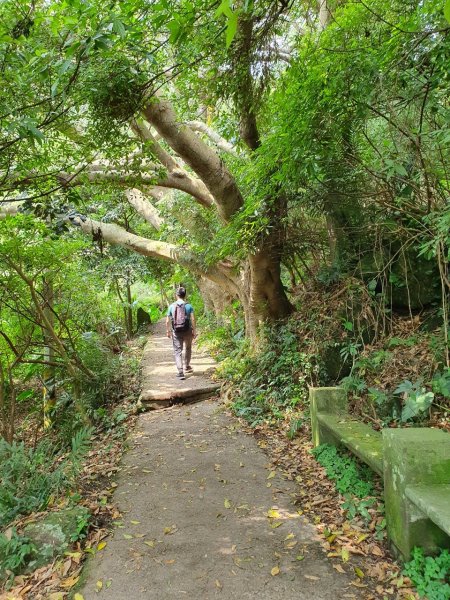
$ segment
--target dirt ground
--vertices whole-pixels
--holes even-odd
[[[237,421],[225,413],[218,401],[208,400],[194,405],[178,406],[141,415],[131,438],[131,448],[125,457],[115,496],[123,515],[106,545],[89,563],[84,587],[80,591],[86,600],[105,598],[109,600],[197,598],[248,599],[321,600],[363,597],[361,590],[351,586],[349,576],[335,571],[317,539],[314,527],[298,514],[293,503],[294,485],[268,469],[266,456],[253,438],[242,432]]]

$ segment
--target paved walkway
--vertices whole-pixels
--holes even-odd
[[[363,591],[351,586],[348,576],[335,571],[321,548],[313,526],[298,514],[292,502],[295,485],[268,471],[267,458],[253,438],[241,432],[238,422],[226,414],[219,402],[211,400],[142,414],[130,439],[131,449],[125,456],[115,496],[123,515],[104,549],[98,552],[88,565],[85,584],[81,592],[86,600],[170,600],[174,599],[205,600],[220,598],[224,600],[333,600],[364,597]],[[161,381],[157,379],[158,365],[156,356],[151,371],[151,381],[166,386],[168,375],[165,352],[160,348],[160,356],[165,356],[161,369]],[[194,378],[181,383],[187,386]],[[151,391],[147,380],[144,389]]]
[[[194,341],[191,365],[194,370],[193,374],[186,375],[186,380],[181,381],[176,377],[177,371],[173,355],[172,342],[166,335],[165,321],[159,321],[153,328],[151,337],[145,347],[142,362],[142,379],[143,387],[140,400],[149,407],[157,408],[171,405],[175,401],[179,400],[190,401],[209,396],[217,390],[220,386],[212,381],[209,376],[215,368],[215,362],[206,354],[199,351]]]

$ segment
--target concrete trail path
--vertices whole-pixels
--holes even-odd
[[[220,386],[209,378],[209,374],[215,369],[215,362],[205,353],[199,351],[194,341],[191,365],[194,370],[194,374],[186,374],[186,380],[180,381],[176,376],[177,372],[173,354],[172,341],[167,338],[165,323],[163,319],[154,325],[151,336],[145,347],[141,364],[142,370],[142,390],[140,399],[142,403],[151,408],[159,408],[166,407],[178,400],[188,401],[196,400],[209,396],[217,390]]]
[[[193,405],[178,406],[142,414],[130,438],[131,449],[124,457],[115,497],[124,516],[102,550],[87,565],[85,585],[80,591],[86,600],[173,600],[178,599],[213,600],[337,600],[347,598],[363,599],[363,591],[351,586],[349,576],[336,572],[322,550],[313,526],[298,514],[292,502],[295,485],[268,471],[267,458],[254,439],[240,430],[239,422],[226,414],[218,402],[210,399]],[[151,377],[157,382],[155,370]]]

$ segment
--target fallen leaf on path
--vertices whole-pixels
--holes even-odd
[[[304,577],[307,579],[315,581],[318,581],[320,578],[316,576],[310,575],[305,574]]]
[[[354,569],[356,575],[361,579],[363,579],[365,577],[364,573],[360,568],[356,567]]]
[[[133,539],[133,535],[127,534],[123,534],[123,537],[128,540],[129,539]]]
[[[346,573],[346,572],[343,567],[339,564],[333,564],[333,568],[340,573]]]
[[[215,583],[216,587],[221,590],[223,587],[222,583],[217,579],[216,578]]]
[[[270,519],[276,519],[281,518],[281,516],[277,510],[275,509],[270,509],[267,513],[267,517]]]
[[[284,524],[283,523],[282,521],[278,521],[271,523],[270,527],[274,529],[279,527]]]
[[[366,588],[367,586],[367,584],[364,584],[359,581],[361,580],[355,580],[357,581],[352,581],[351,584],[352,585],[359,588]]]
[[[100,542],[97,547],[97,551],[101,551],[102,550],[106,547],[107,543],[108,542]]]
[[[276,567],[273,567],[271,571],[271,575],[274,576],[278,575],[280,572],[280,570],[278,566],[274,566]]]
[[[96,583],[96,591],[99,592],[102,590],[103,586],[103,582],[102,580],[98,580]]]
[[[231,504],[230,500],[226,498],[225,497],[224,503],[224,507],[228,509],[230,509],[232,505]]]
[[[134,525],[140,524],[140,521],[135,520],[131,520],[130,523]]]
[[[150,547],[153,548],[155,547],[155,543],[152,539],[151,541],[144,541],[144,545],[145,544]]]
[[[170,535],[174,533],[178,530],[177,526],[175,524],[169,527],[165,527],[164,530],[164,534],[166,535]]]
[[[78,593],[77,592],[74,596],[73,600],[84,600],[84,598],[82,594]]]
[[[275,471],[271,471],[268,476],[267,479],[271,479],[275,477],[276,476],[276,472]]]
[[[79,578],[79,576],[72,576],[60,582],[61,587],[67,588],[71,588],[72,587],[78,582]]]

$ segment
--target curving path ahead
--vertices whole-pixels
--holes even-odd
[[[296,486],[269,472],[266,457],[253,438],[240,431],[239,423],[224,412],[220,404],[212,399],[191,405],[179,406],[143,414],[130,438],[131,449],[125,456],[115,495],[123,515],[106,545],[88,564],[84,586],[80,591],[86,600],[176,600],[207,600],[219,598],[223,600],[335,600],[347,598],[364,598],[364,591],[351,586],[349,576],[336,572],[322,550],[313,526],[297,513],[291,501]],[[160,392],[168,383],[168,356],[157,333],[144,360],[145,392]],[[157,378],[157,364],[161,358],[164,375]],[[193,378],[177,384],[188,387]],[[194,368],[200,364],[194,359]]]

